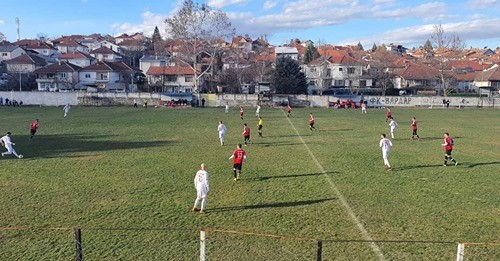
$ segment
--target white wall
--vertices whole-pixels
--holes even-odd
[[[77,95],[78,94],[74,92],[70,93],[48,92],[0,92],[0,95],[5,102],[5,98],[12,100],[22,101],[24,105],[34,105],[57,106],[68,104],[72,105],[78,105]]]

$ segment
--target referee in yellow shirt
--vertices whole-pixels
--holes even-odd
[[[259,116],[258,125],[258,129],[259,137],[263,137],[262,135],[263,121],[262,117]]]

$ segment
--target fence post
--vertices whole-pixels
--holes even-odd
[[[459,243],[458,245],[457,252],[457,256],[456,260],[459,261],[463,261],[464,259],[464,246],[466,246],[462,243]]]
[[[317,261],[321,261],[322,259],[322,240],[317,240]]]
[[[205,261],[205,241],[206,237],[205,232],[204,230],[200,230],[200,261]]]
[[[81,229],[79,228],[74,228],[75,235],[76,249],[76,261],[83,261],[82,243],[81,236]]]

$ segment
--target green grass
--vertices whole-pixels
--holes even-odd
[[[500,164],[499,153],[500,111],[485,109],[393,109],[393,115],[399,124],[390,159],[395,171],[385,172],[378,142],[380,133],[389,133],[384,110],[368,110],[368,115],[361,115],[360,110],[294,109],[290,120],[299,132],[300,138],[280,109],[263,108],[264,138],[258,139],[253,108],[248,108],[245,121],[252,127],[253,144],[245,148],[249,159],[244,165],[243,179],[237,183],[232,182],[232,162],[228,159],[238,142],[242,141],[242,123],[235,108],[226,116],[223,109],[151,109],[73,107],[66,119],[61,108],[39,107],[9,108],[1,107],[0,112],[0,133],[11,131],[16,150],[25,157],[21,160],[10,157],[0,159],[0,227],[82,227],[84,257],[88,260],[196,260],[199,254],[199,228],[245,231],[298,237],[337,240],[366,240],[328,181],[336,186],[362,225],[374,240],[411,240],[465,242],[497,242],[500,229]],[[212,260],[292,260],[315,259],[315,242],[235,235],[218,232],[207,232],[207,257]],[[66,260],[75,258],[73,231],[0,231],[0,260]],[[454,259],[456,244],[377,243],[386,259],[394,260]],[[368,260],[378,258],[367,243],[324,242],[323,256],[327,260]],[[207,213],[204,217],[190,212],[195,196],[193,178],[201,162],[207,163],[211,185]],[[454,156],[461,163],[457,166],[441,167],[444,150],[440,145],[444,132],[449,132],[455,140]],[[223,120],[229,128],[225,146],[219,146],[216,129],[218,120]],[[414,115],[419,121],[420,141],[410,141],[411,132],[410,123]],[[28,141],[30,121],[40,118],[40,128],[33,141]],[[491,260],[500,259],[500,246],[487,251],[475,251]],[[307,121],[309,111],[315,114],[317,131],[310,134]],[[162,230],[99,230],[95,228],[166,228]],[[326,172],[321,171],[302,142],[300,136]]]

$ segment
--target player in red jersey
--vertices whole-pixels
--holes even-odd
[[[392,118],[391,109],[389,108],[387,108],[386,115],[386,122]]]
[[[247,123],[244,123],[243,133],[242,133],[244,137],[244,143],[246,147],[247,145],[247,144],[251,142],[250,137],[250,129],[247,125]]]
[[[242,121],[243,119],[244,112],[243,107],[240,106],[240,117]]]
[[[313,129],[316,130],[315,126],[314,128],[314,124],[315,122],[314,117],[312,113],[310,113],[309,118],[309,128],[311,132]]]
[[[449,160],[451,160],[455,165],[456,167],[458,164],[458,162],[451,156],[454,143],[453,139],[449,136],[449,133],[445,133],[444,136],[444,143],[442,144],[441,145],[445,147],[445,155],[444,162],[443,166],[447,166],[448,159]]]
[[[287,117],[290,117],[291,113],[291,109],[290,105],[287,105],[287,109],[286,107],[287,113]]]
[[[34,136],[39,126],[39,121],[38,119],[34,119],[36,120],[32,122],[30,126],[30,134],[31,134],[29,139],[31,140]]]
[[[243,145],[239,144],[238,144],[236,149],[233,153],[231,157],[228,159],[233,159],[233,175],[234,181],[235,181],[239,180],[242,172],[242,167],[243,161],[247,158],[246,153],[241,147]]]
[[[417,139],[420,140],[420,138],[417,132],[417,121],[415,117],[414,116],[412,120],[411,127],[413,132],[411,137],[410,140],[414,140],[415,136],[416,136]]]

